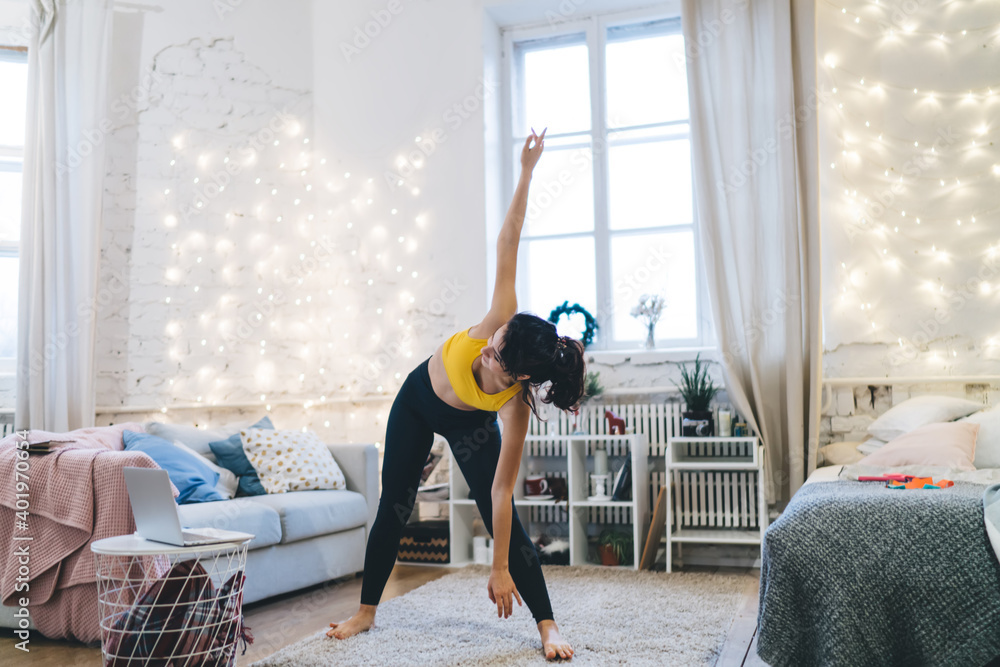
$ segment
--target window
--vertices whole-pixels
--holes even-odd
[[[25,136],[27,84],[27,52],[20,48],[0,47],[0,89],[3,93],[4,102],[0,107],[0,372],[13,372],[17,343],[18,256],[21,216],[22,190],[22,165]]]
[[[522,237],[518,281],[519,308],[544,316],[565,301],[581,304],[597,317],[600,326],[595,349],[636,349],[647,338],[644,324],[629,314],[642,294],[662,294],[668,302],[655,331],[661,347],[704,346],[711,335],[700,276],[693,198],[688,100],[683,38],[678,17],[645,17],[623,19],[595,17],[553,29],[517,29],[504,34],[505,73],[509,86],[505,121],[511,179],[507,188],[508,202],[520,170],[519,153],[532,127],[539,132],[547,125],[546,151],[534,173]],[[567,323],[563,333],[579,332],[578,323]]]

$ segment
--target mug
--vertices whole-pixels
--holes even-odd
[[[525,495],[533,496],[546,494],[549,488],[548,479],[542,475],[525,476],[524,487]]]

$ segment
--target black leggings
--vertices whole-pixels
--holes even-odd
[[[435,432],[446,438],[465,478],[487,529],[492,537],[492,486],[500,452],[500,436],[495,412],[461,410],[447,404],[434,393],[428,371],[429,359],[410,373],[397,394],[388,418],[382,472],[382,491],[377,515],[368,540],[361,597],[361,604],[377,605],[396,559],[403,528],[411,515],[422,470],[427,460]],[[508,568],[517,590],[537,622],[553,619],[551,606],[536,549],[523,528],[512,500],[512,514]]]

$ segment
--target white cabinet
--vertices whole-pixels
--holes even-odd
[[[617,517],[627,516],[628,520],[622,527],[631,526],[634,550],[632,563],[624,568],[637,569],[649,523],[648,444],[644,434],[625,435],[539,435],[527,437],[513,497],[520,518],[530,537],[534,539],[529,523],[532,513],[530,508],[556,508],[553,515],[565,518],[565,533],[556,537],[569,541],[570,565],[589,565],[590,542],[598,535],[603,524],[612,522],[601,519],[614,513]],[[478,512],[474,500],[469,498],[469,487],[456,461],[450,457],[449,539],[451,565],[463,565],[472,562],[473,522]],[[631,499],[626,501],[587,501],[590,491],[590,475],[594,470],[594,446],[604,442],[613,461],[623,462],[625,456],[631,459]],[[556,503],[551,500],[529,500],[524,498],[524,479],[532,469],[542,475],[564,476],[567,480],[568,500]]]
[[[673,544],[697,543],[762,545],[768,523],[767,508],[763,486],[764,450],[757,437],[669,437],[665,456],[666,482],[666,571],[672,571]]]

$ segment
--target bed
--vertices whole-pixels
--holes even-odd
[[[892,665],[936,665],[981,667],[1000,655],[1000,568],[984,523],[984,492],[1000,478],[1000,470],[981,470],[965,475],[954,475],[955,485],[949,489],[893,491],[881,483],[856,481],[857,476],[878,471],[856,465],[818,468],[766,532],[763,549],[758,624],[758,656],[773,666],[842,665],[853,667]]]

